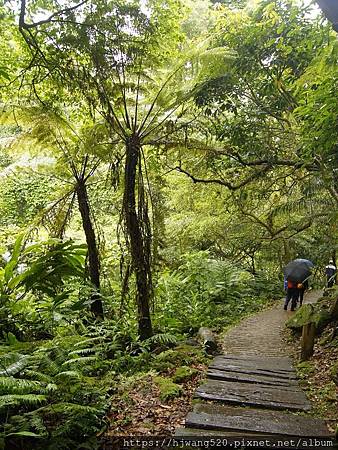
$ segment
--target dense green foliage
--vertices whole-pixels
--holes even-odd
[[[114,408],[114,395],[129,377],[156,371],[163,401],[181,394],[181,387],[166,382],[166,370],[204,359],[200,350],[180,356],[175,346],[194,336],[201,325],[220,331],[282,296],[282,268],[291,258],[309,258],[316,264],[315,283],[323,285],[323,267],[337,252],[338,156],[337,113],[338,43],[334,33],[316,10],[295,0],[263,0],[255,4],[241,0],[183,2],[179,0],[117,1],[92,0],[64,6],[60,11],[59,1],[23,0],[14,9],[11,1],[0,4],[0,253],[0,422],[0,447],[48,449],[97,448],[99,437],[109,425],[109,410]],[[176,376],[190,372],[179,368]]]

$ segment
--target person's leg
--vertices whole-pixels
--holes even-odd
[[[284,310],[287,310],[287,308],[292,296],[291,295],[291,288],[287,288],[286,293],[286,297],[284,305]]]
[[[302,306],[304,295],[304,293],[305,289],[303,288],[299,290],[299,298],[300,306]]]
[[[299,289],[295,288],[292,288],[291,298],[292,302],[291,305],[291,311],[295,310],[297,303],[299,295]]]

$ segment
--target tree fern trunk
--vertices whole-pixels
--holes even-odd
[[[137,176],[141,174],[140,159],[141,148],[139,139],[137,135],[133,135],[126,141],[125,184],[123,204],[123,208],[126,230],[126,236],[131,253],[132,261],[132,265],[136,278],[136,298],[138,309],[138,330],[141,340],[149,338],[152,334],[152,327],[150,315],[150,302],[152,291],[150,256],[151,251],[149,243],[150,239],[149,229],[147,229],[148,217],[145,201],[139,190],[144,188],[137,183]]]
[[[78,201],[79,208],[82,220],[82,224],[85,235],[88,251],[89,273],[90,279],[96,291],[93,295],[93,301],[91,304],[91,310],[96,317],[103,317],[103,309],[102,302],[99,295],[100,289],[100,271],[99,254],[97,246],[95,231],[92,222],[90,215],[90,208],[88,198],[87,189],[84,180],[78,180],[76,192]]]

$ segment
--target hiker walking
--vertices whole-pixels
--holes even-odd
[[[298,284],[297,286],[299,293],[299,305],[302,306],[304,295],[305,291],[308,290],[309,286],[308,284],[308,280],[307,279],[303,281],[304,282]]]
[[[286,297],[284,305],[284,310],[287,310],[288,305],[291,299],[291,311],[294,311],[296,307],[299,295],[299,290],[297,287],[297,282],[294,282],[290,280],[287,280]]]
[[[286,282],[287,282],[286,297],[284,305],[284,310],[287,310],[288,305],[291,299],[291,311],[295,310],[297,303],[299,297],[300,299],[300,305],[302,305],[304,293],[308,286],[307,281],[311,274],[314,266],[312,262],[306,259],[296,259],[287,264],[287,265],[284,269],[284,274]]]
[[[327,279],[327,288],[331,288],[335,284],[337,271],[337,267],[335,265],[333,260],[332,259],[328,262],[330,263],[325,267],[325,272]]]

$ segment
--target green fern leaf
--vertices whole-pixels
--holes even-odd
[[[34,379],[38,381],[43,382],[48,384],[53,382],[53,377],[44,373],[32,370],[25,369],[24,374],[24,375]]]
[[[20,355],[19,359],[15,362],[11,364],[3,370],[0,370],[0,376],[9,376],[14,375],[18,373],[26,366],[27,366],[30,360],[26,355]]]
[[[24,379],[18,379],[10,376],[8,377],[0,377],[0,393],[4,393],[9,394],[9,393],[18,394],[24,394],[29,393],[33,391],[37,391],[41,388],[41,384],[37,381],[33,381]]]
[[[79,372],[75,371],[65,371],[58,373],[55,377],[55,379],[61,378],[62,379],[73,379],[75,378],[79,379],[81,378],[81,374]]]
[[[90,356],[86,357],[81,357],[68,360],[63,363],[62,366],[73,365],[71,364],[83,365],[89,363],[87,362],[92,362],[97,361],[98,358],[95,356]]]
[[[72,355],[84,355],[86,354],[95,352],[98,349],[96,348],[84,348],[86,349],[81,349],[72,351],[68,354],[71,356]]]
[[[167,333],[163,333],[161,334],[157,334],[153,336],[145,341],[147,343],[157,344],[168,345],[176,344],[177,343],[177,339],[174,335]]]
[[[96,343],[98,340],[99,342],[103,340],[103,337],[101,336],[96,336],[91,338],[85,339],[80,341],[75,344],[74,343],[74,347],[77,347],[85,344],[88,345],[90,343]]]
[[[25,431],[21,431],[19,432],[9,433],[7,436],[7,437],[12,436],[26,437],[35,438],[40,438],[45,437],[40,435],[39,435],[33,432]]]
[[[21,395],[15,394],[11,394],[7,395],[4,395],[0,396],[0,410],[1,410],[8,407],[9,406],[24,406],[28,405],[31,406],[40,404],[46,401],[46,397],[45,395],[35,394],[25,394]]]

